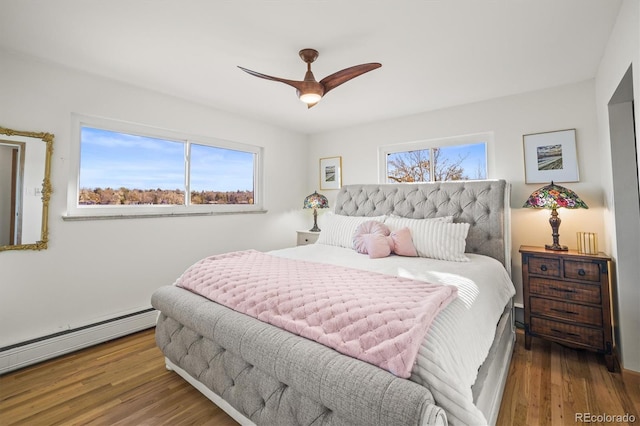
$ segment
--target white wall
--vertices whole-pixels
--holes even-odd
[[[633,97],[635,105],[635,128],[637,153],[640,153],[639,139],[640,135],[640,118],[638,114],[640,103],[640,3],[635,0],[625,0],[621,8],[596,77],[596,96],[599,148],[603,155],[601,166],[603,170],[603,190],[606,195],[604,217],[608,238],[607,249],[615,260],[616,283],[614,305],[616,312],[616,327],[615,332],[624,368],[629,370],[640,371],[640,254],[640,241],[632,241],[620,247],[615,232],[625,233],[624,224],[616,224],[615,200],[613,198],[613,177],[608,105],[611,98],[630,65],[633,65]]]
[[[512,185],[512,260],[513,280],[517,290],[516,303],[522,303],[521,259],[518,250],[520,245],[543,245],[552,241],[551,228],[548,222],[550,211],[521,208],[529,194],[544,184],[524,184],[523,134],[575,128],[580,175],[580,182],[562,184],[576,191],[585,201],[590,209],[571,210],[561,209],[560,243],[576,249],[576,231],[590,231],[604,237],[603,214],[601,154],[597,138],[594,81],[587,82],[455,107],[377,123],[311,136],[309,184],[318,183],[318,157],[343,156],[343,184],[378,183],[378,146],[389,144],[487,132],[494,132],[494,142],[488,146],[488,178],[506,178]],[[324,191],[332,203],[336,191]]]
[[[306,219],[300,212],[303,198],[311,191],[304,180],[292,178],[306,174],[306,165],[299,160],[308,156],[305,136],[163,95],[0,51],[0,125],[21,130],[50,132],[55,134],[52,174],[53,193],[51,198],[49,249],[42,251],[16,251],[0,252],[0,347],[111,318],[150,307],[150,295],[157,287],[170,284],[192,263],[207,255],[231,250],[253,248],[264,250],[294,245],[301,219]],[[62,221],[66,208],[66,190],[69,177],[69,155],[72,112],[134,122],[194,134],[265,146],[265,200],[266,214],[86,221]]]

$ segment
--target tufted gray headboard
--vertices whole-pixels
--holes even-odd
[[[428,218],[444,216],[454,216],[454,222],[465,222],[471,224],[467,238],[466,252],[486,255],[498,259],[510,273],[510,208],[509,203],[510,187],[505,180],[482,180],[480,181],[458,181],[406,184],[384,184],[346,185],[341,188],[336,199],[335,213],[350,216],[376,216],[385,214],[413,218]]]

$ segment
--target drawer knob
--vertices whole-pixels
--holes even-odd
[[[546,271],[548,270],[547,266],[543,264],[543,266],[542,264],[540,268],[542,271]]]
[[[578,271],[578,275],[581,276],[585,276],[586,274],[585,270],[583,269],[579,269]]]

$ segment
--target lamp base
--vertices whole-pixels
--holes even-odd
[[[549,222],[552,228],[553,245],[545,245],[545,249],[549,250],[558,251],[567,251],[569,247],[563,246],[559,244],[559,234],[558,232],[561,221],[558,215],[556,207],[552,208],[551,216]]]
[[[317,210],[314,206],[313,210],[314,224],[314,226],[308,231],[313,232],[319,232],[321,231],[317,224]]]
[[[567,246],[563,246],[558,244],[555,244],[549,245],[548,244],[544,246],[546,250],[563,251],[568,251],[568,247]]]

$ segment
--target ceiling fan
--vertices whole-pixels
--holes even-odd
[[[280,82],[291,86],[297,89],[297,94],[301,101],[306,102],[308,109],[317,104],[324,95],[336,87],[352,79],[365,73],[381,67],[381,63],[369,63],[353,66],[334,73],[324,78],[319,82],[316,81],[311,70],[311,63],[315,61],[319,55],[318,51],[314,49],[302,49],[299,53],[300,58],[307,64],[307,71],[303,81],[290,80],[266,75],[238,66],[242,70],[254,76],[265,79]]]

